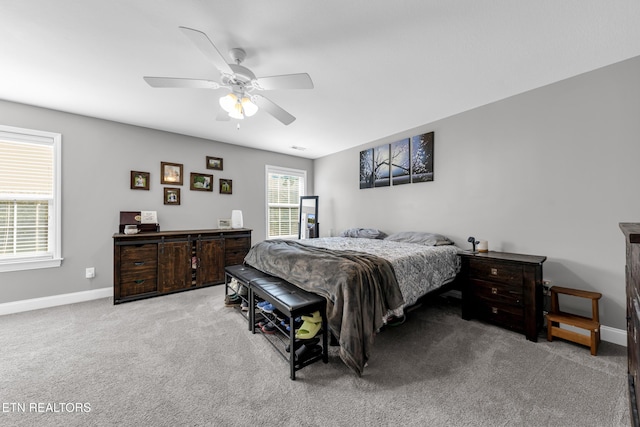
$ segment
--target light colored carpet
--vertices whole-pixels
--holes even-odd
[[[336,348],[330,348],[330,364],[317,363],[298,371],[296,381],[289,380],[288,365],[262,336],[250,334],[245,320],[233,309],[223,306],[224,286],[219,286],[115,306],[106,299],[0,317],[0,425],[25,426],[237,426],[253,425],[304,426],[625,426],[629,425],[625,348],[603,342],[596,357],[590,356],[588,348],[561,341],[531,343],[519,334],[478,322],[461,320],[459,305],[439,297],[411,312],[405,325],[386,329],[378,335],[364,376],[356,377],[339,359]],[[80,403],[82,411],[68,403]]]

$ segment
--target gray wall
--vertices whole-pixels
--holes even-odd
[[[637,160],[640,156],[640,56],[632,59],[541,88],[320,159],[315,161],[315,189],[320,198],[320,217],[322,235],[335,234],[350,226],[375,227],[388,232],[411,230],[441,232],[451,237],[461,248],[468,248],[467,236],[488,240],[490,249],[548,256],[543,274],[552,284],[602,292],[601,317],[603,325],[625,330],[625,255],[624,240],[617,223],[640,221],[640,197],[637,191],[640,175]],[[358,190],[359,150],[429,131],[435,131],[435,178],[434,182]],[[586,309],[578,304],[570,304],[580,311]]]
[[[308,170],[309,192],[313,191],[313,161],[305,159],[132,126],[8,102],[0,101],[0,122],[5,125],[62,133],[62,253],[64,260],[60,268],[0,273],[0,303],[111,287],[113,283],[113,247],[112,236],[118,229],[120,211],[157,210],[161,230],[176,230],[216,228],[218,218],[230,218],[232,209],[242,209],[245,227],[253,229],[253,242],[263,240],[266,234],[265,203],[265,164]],[[160,161],[184,164],[184,183],[181,189],[181,206],[167,206],[163,205],[163,187],[160,183]],[[189,191],[189,172],[214,174],[214,192]],[[150,191],[130,190],[130,170],[151,172]],[[233,195],[221,195],[218,190],[218,178],[233,179]],[[223,157],[224,171],[206,169],[206,156]],[[84,279],[85,267],[96,267],[96,278]]]

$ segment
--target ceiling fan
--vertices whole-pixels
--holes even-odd
[[[246,57],[246,52],[240,48],[234,48],[228,53],[234,63],[229,63],[205,33],[197,30],[185,27],[179,27],[183,34],[188,37],[203,54],[213,63],[220,73],[219,81],[200,79],[165,77],[142,77],[151,86],[157,88],[184,88],[225,89],[229,92],[220,98],[220,105],[223,110],[217,116],[217,120],[242,119],[253,115],[261,108],[285,125],[291,124],[296,118],[278,105],[258,92],[285,89],[311,89],[315,86],[307,73],[280,75],[265,77],[256,77],[252,71],[241,65]]]

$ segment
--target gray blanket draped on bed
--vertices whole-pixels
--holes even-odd
[[[393,268],[389,262],[377,256],[351,251],[334,251],[304,245],[294,241],[280,240],[270,240],[261,242],[253,246],[245,258],[245,263],[264,272],[281,278],[305,290],[321,295],[327,299],[327,315],[330,329],[338,339],[340,346],[340,355],[345,364],[361,375],[368,359],[376,331],[383,326],[383,318],[389,310],[396,309],[404,303],[402,295],[398,286]]]

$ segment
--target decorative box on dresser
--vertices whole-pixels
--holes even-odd
[[[640,403],[637,386],[640,384],[638,363],[640,324],[640,223],[620,223],[619,225],[625,236],[626,244],[626,296],[627,342],[628,364],[628,381],[631,417],[634,427],[640,426],[640,419],[638,411]]]
[[[460,252],[461,257],[462,301],[462,317],[466,320],[477,318],[524,334],[528,340],[536,342],[543,320],[542,265],[547,257],[539,256],[490,251],[485,253]]]
[[[143,232],[131,235],[120,233],[114,234],[114,304],[225,283],[225,266],[241,264],[251,245],[251,229],[210,229],[205,230],[170,231],[160,232]]]

